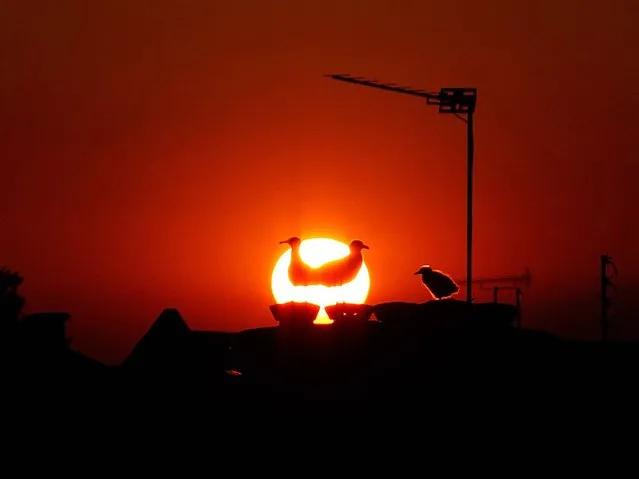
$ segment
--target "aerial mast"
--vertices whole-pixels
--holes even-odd
[[[611,279],[611,275],[617,275],[617,268],[610,256],[606,254],[602,254],[600,258],[601,300],[601,339],[603,343],[607,343],[608,339],[608,334],[610,326],[609,311],[611,307],[612,303],[608,293],[610,288],[615,287]],[[613,273],[609,274],[609,269],[611,269]]]
[[[437,93],[385,83],[344,74],[330,74],[325,76],[336,80],[371,87],[388,91],[425,98],[428,105],[439,105],[439,113],[452,114],[466,123],[467,127],[467,281],[467,302],[472,303],[472,252],[473,230],[473,183],[474,149],[473,116],[475,112],[477,93],[477,88],[443,88]]]

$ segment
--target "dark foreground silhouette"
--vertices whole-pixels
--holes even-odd
[[[65,325],[70,317],[64,313],[48,313],[23,317],[13,335],[3,336],[4,385],[16,400],[38,397],[84,408],[107,407],[146,408],[163,406],[214,409],[213,403],[222,401],[238,407],[275,407],[288,411],[314,400],[356,400],[364,408],[392,402],[402,404],[401,409],[420,408],[434,401],[467,401],[468,407],[482,403],[512,405],[538,397],[552,398],[552,402],[564,401],[567,393],[582,402],[605,396],[609,399],[636,397],[634,377],[639,358],[637,345],[570,342],[542,332],[513,328],[510,305],[486,304],[470,316],[467,302],[446,300],[419,304],[393,303],[372,306],[335,308],[330,312],[337,320],[331,325],[314,325],[310,322],[292,323],[231,333],[192,330],[176,309],[165,309],[120,366],[106,366],[73,350],[66,339]]]

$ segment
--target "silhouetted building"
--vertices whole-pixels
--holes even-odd
[[[28,315],[22,318],[18,324],[18,333],[15,344],[17,355],[20,359],[20,365],[38,369],[62,368],[66,372],[102,372],[109,367],[102,363],[70,348],[70,340],[67,334],[67,325],[72,316],[66,312],[42,312]]]
[[[165,309],[156,320],[123,362],[122,366],[126,368],[163,369],[175,369],[184,361],[187,350],[187,342],[191,331],[176,309]]]
[[[102,363],[72,349],[67,334],[67,324],[71,317],[67,312],[47,312],[28,315],[20,320],[6,358],[10,373],[6,376],[7,384],[20,394],[15,398],[25,398],[47,393],[47,399],[63,399],[67,404],[71,401],[80,402],[90,397],[103,397],[106,392],[110,391],[110,373],[113,369]]]
[[[68,349],[70,342],[67,336],[66,328],[67,324],[71,317],[69,313],[63,312],[47,312],[31,314],[26,316],[19,322],[19,327],[18,331],[22,348],[35,349],[40,352],[63,351]]]
[[[123,362],[121,368],[126,377],[132,380],[133,387],[139,387],[143,384],[148,388],[144,392],[161,390],[166,391],[218,391],[231,376],[227,374],[227,370],[232,369],[230,354],[235,333],[207,331],[192,331],[176,309],[165,309]]]

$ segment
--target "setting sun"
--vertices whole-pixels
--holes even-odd
[[[317,324],[333,322],[327,316],[324,307],[340,302],[360,304],[365,302],[370,288],[370,277],[365,261],[355,279],[348,283],[336,287],[316,286],[294,286],[288,278],[288,269],[291,259],[291,252],[288,248],[278,260],[273,270],[271,283],[273,295],[277,303],[298,302],[306,302],[318,304],[321,308],[315,321]],[[313,238],[302,241],[300,248],[300,254],[303,261],[313,268],[318,267],[328,262],[345,257],[349,254],[349,246],[336,240],[327,238]]]

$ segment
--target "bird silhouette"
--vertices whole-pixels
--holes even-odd
[[[350,282],[355,279],[362,266],[363,262],[362,250],[370,248],[360,240],[354,240],[349,243],[350,254],[344,257],[327,263],[313,270],[311,274],[313,281],[317,284],[321,284],[328,287],[339,286]]]
[[[313,269],[306,263],[303,260],[300,253],[301,239],[297,237],[292,237],[286,240],[280,241],[280,244],[289,244],[291,248],[291,259],[288,272],[289,281],[295,286],[307,286],[312,284],[312,275]]]
[[[459,287],[451,277],[442,271],[434,270],[429,265],[422,265],[418,271],[413,274],[417,275],[421,275],[423,284],[433,297],[438,300],[451,297],[459,291]]]

